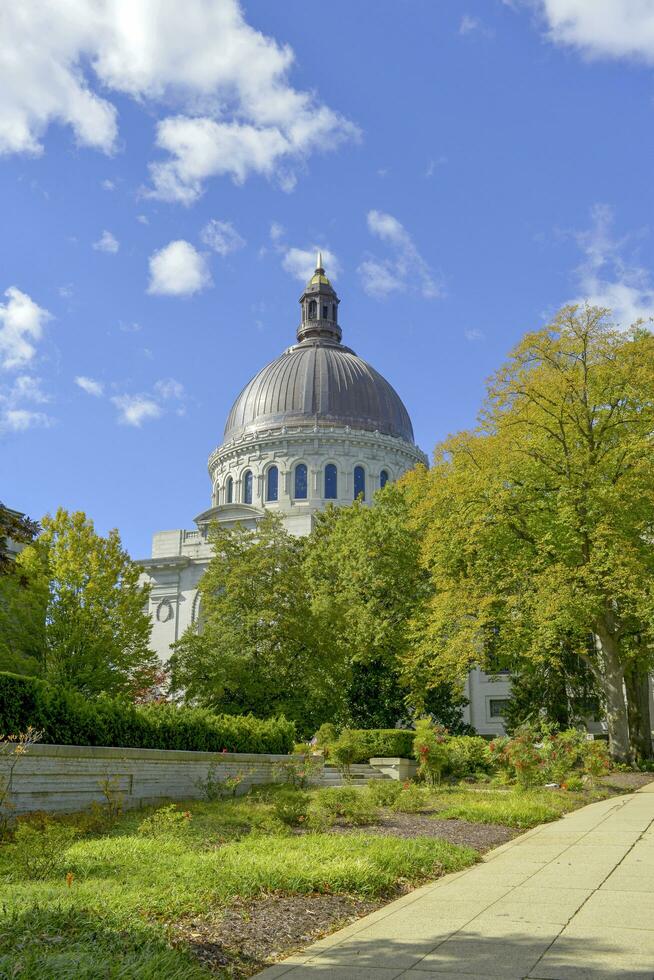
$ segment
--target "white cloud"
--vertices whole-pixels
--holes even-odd
[[[367,257],[359,266],[358,272],[362,280],[364,290],[371,296],[385,296],[394,291],[404,291],[415,288],[416,284],[424,298],[432,299],[442,295],[442,287],[419,252],[412,238],[401,223],[392,215],[372,209],[367,216],[368,229],[371,233],[389,246],[394,254],[391,258],[380,259],[374,256]]]
[[[285,229],[280,223],[276,222],[272,222],[270,226],[270,237],[273,242],[279,241],[285,234]]]
[[[233,226],[231,222],[212,219],[205,226],[202,230],[200,236],[202,242],[222,256],[224,256],[245,246],[246,242]]]
[[[186,240],[176,240],[154,253],[149,260],[150,278],[148,292],[152,294],[181,296],[194,294],[211,284],[211,278],[205,258]]]
[[[104,179],[101,183],[101,188],[107,191],[114,191],[116,186],[113,180],[108,179]]]
[[[467,14],[462,16],[459,27],[459,34],[463,36],[474,33],[482,35],[488,38],[493,36],[493,31],[478,18]]]
[[[3,293],[8,298],[5,304],[0,303],[0,366],[6,369],[19,368],[30,362],[36,353],[35,343],[41,339],[44,325],[51,317],[50,313],[36,304],[31,298],[13,285]]]
[[[157,393],[162,399],[167,400],[173,399],[180,400],[184,397],[185,393],[184,386],[173,378],[159,380],[155,383],[154,388]]]
[[[35,427],[48,427],[54,423],[54,419],[43,412],[24,407],[26,403],[41,404],[49,402],[50,398],[41,388],[41,379],[26,375],[17,376],[11,388],[0,387],[0,432],[7,431],[19,432]]]
[[[632,58],[654,63],[654,4],[649,0],[536,0],[548,26],[550,37],[554,42],[575,47],[586,55],[619,58]]]
[[[480,330],[476,328],[466,329],[464,333],[465,338],[470,342],[477,342],[485,339],[484,333]]]
[[[611,309],[614,321],[624,330],[639,319],[648,320],[654,316],[654,284],[647,269],[625,259],[623,254],[629,239],[616,240],[611,236],[614,217],[613,211],[607,204],[596,204],[591,211],[591,227],[585,231],[572,233],[585,258],[574,272],[580,293],[572,302],[589,304]]]
[[[239,0],[141,0],[127,5],[124,0],[22,0],[4,5],[0,47],[0,152],[41,153],[44,133],[52,122],[72,127],[77,142],[110,153],[117,147],[117,110],[110,98],[119,95],[130,97],[150,111],[154,105],[175,106],[176,115],[163,119],[157,127],[157,143],[170,157],[152,165],[153,193],[161,198],[189,203],[202,193],[204,180],[226,173],[239,183],[252,173],[278,178],[282,186],[290,189],[295,179],[293,168],[314,151],[334,149],[342,140],[357,137],[356,127],[339,114],[319,103],[312,93],[296,90],[288,81],[294,58],[291,48],[254,29],[245,20]]]
[[[112,233],[106,230],[104,230],[99,240],[92,245],[94,249],[107,253],[114,254],[118,252],[120,246],[118,241]]]
[[[285,271],[304,283],[310,279],[316,269],[317,253],[321,247],[315,245],[307,249],[302,249],[294,247],[282,248],[283,253],[282,265]],[[330,249],[322,248],[323,266],[329,278],[336,280],[341,272],[341,265],[336,255]]]
[[[124,394],[111,398],[112,403],[117,407],[119,412],[118,419],[121,424],[139,427],[147,420],[159,418],[163,410],[159,404],[149,396],[141,394],[132,395]]]
[[[142,224],[147,225],[149,224],[149,220],[147,216],[143,214],[139,214],[137,217],[137,221]]]
[[[79,387],[88,394],[97,397],[101,397],[104,392],[104,385],[100,382],[86,376],[76,376],[74,380]]]

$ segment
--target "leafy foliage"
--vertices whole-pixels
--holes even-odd
[[[26,516],[8,508],[0,502],[0,576],[8,575],[14,572],[14,560],[9,556],[8,538],[19,544],[29,544],[39,531],[39,524]]]
[[[23,580],[23,587],[4,592],[0,605],[0,635],[5,636],[3,663],[25,670],[25,662],[37,665],[39,675],[50,682],[94,696],[98,694],[130,694],[146,684],[158,667],[157,659],[149,647],[151,623],[147,610],[149,588],[139,583],[140,570],[123,550],[117,530],[104,537],[96,534],[92,522],[81,512],[71,513],[59,509],[54,517],[44,517],[42,535],[19,554],[16,560],[16,573]]]

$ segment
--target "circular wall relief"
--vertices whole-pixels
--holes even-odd
[[[174,615],[172,604],[168,599],[163,599],[158,605],[156,611],[156,617],[158,621],[164,623],[172,619]]]

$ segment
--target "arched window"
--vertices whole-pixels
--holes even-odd
[[[365,472],[363,467],[359,465],[354,468],[354,499],[357,499],[361,495],[365,501]]]
[[[327,499],[337,499],[337,468],[335,464],[330,463],[325,466],[324,487],[324,497]]]
[[[328,310],[328,305],[324,303],[323,308],[323,319],[327,319],[329,315]]]
[[[317,303],[315,300],[311,300],[308,305],[308,319],[316,319],[317,315]]]
[[[337,304],[333,303],[335,304],[332,304],[332,319],[335,323],[337,320]]]
[[[380,474],[380,488],[384,488],[387,483],[389,479],[389,474],[387,470],[383,469]]]
[[[248,470],[244,475],[243,480],[243,502],[246,504],[252,504],[253,492],[253,476],[252,471]]]
[[[226,502],[230,504],[233,503],[233,480],[231,476],[227,479],[226,488]]]
[[[307,477],[307,467],[304,463],[300,463],[295,467],[294,480],[294,499],[307,499],[308,482]]]
[[[266,497],[267,501],[278,501],[278,492],[279,472],[277,466],[272,465],[268,470],[267,474]]]

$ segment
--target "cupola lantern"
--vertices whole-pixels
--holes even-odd
[[[315,271],[308,283],[299,301],[301,306],[301,323],[297,332],[297,338],[300,343],[307,341],[319,339],[341,343],[342,332],[338,324],[338,310],[339,300],[337,295],[325,273],[322,260],[322,253],[318,251]]]

